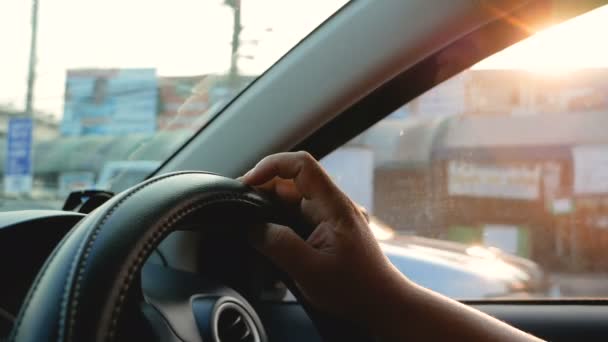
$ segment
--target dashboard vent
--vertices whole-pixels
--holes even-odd
[[[246,312],[242,308],[235,304],[231,303],[226,303],[217,310],[217,322],[216,331],[219,342],[256,342],[258,341],[256,328],[252,320]]]

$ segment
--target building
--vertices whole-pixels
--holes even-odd
[[[608,269],[608,264],[601,255],[608,242],[608,164],[608,78],[608,69],[588,69],[551,77],[518,70],[470,70],[421,96],[351,141],[349,145],[373,151],[374,172],[372,213],[396,229],[424,235],[466,242],[496,245],[510,252],[530,257],[547,268]]]
[[[236,82],[230,81],[226,75],[202,75],[198,76],[178,77],[159,77],[158,81],[159,91],[159,108],[157,120],[157,126],[160,131],[187,130],[196,131],[218,110],[235,96],[239,91],[250,83],[256,77],[248,76],[238,76]]]

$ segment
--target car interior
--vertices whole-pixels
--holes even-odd
[[[0,213],[0,269],[3,275],[0,296],[0,338],[19,341],[73,340],[252,341],[370,341],[374,338],[349,321],[326,314],[310,305],[289,277],[248,246],[246,236],[247,228],[264,221],[286,224],[304,238],[312,233],[300,218],[287,213],[267,197],[235,180],[268,154],[305,150],[319,160],[418,96],[478,62],[534,34],[539,28],[562,22],[605,5],[603,1],[520,0],[380,1],[350,1],[344,5],[228,103],[142,182],[114,195],[88,193],[89,207],[75,207],[69,210],[28,210]],[[552,299],[466,299],[464,303],[542,339],[553,341],[603,341],[608,334],[608,301],[602,298]]]

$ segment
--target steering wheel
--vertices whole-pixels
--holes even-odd
[[[237,217],[246,222],[266,222],[287,223],[270,200],[254,190],[235,180],[204,172],[177,172],[152,178],[117,195],[88,215],[69,232],[51,254],[37,276],[22,306],[13,329],[12,338],[17,341],[111,341],[125,339],[134,326],[149,327],[180,319],[179,317],[165,317],[161,323],[139,306],[137,294],[141,294],[140,275],[145,262],[158,245],[166,236],[188,220],[195,220],[197,229],[204,230],[212,223]],[[222,290],[190,297],[190,303],[204,313],[196,317],[207,317],[208,322],[197,322],[199,333],[197,340],[214,341],[239,340],[265,342],[267,337],[254,310],[242,297],[230,290]],[[303,307],[324,340],[372,341],[372,339],[345,320],[327,315],[312,308],[287,276],[283,275],[285,283]],[[223,336],[219,330],[223,319],[233,326],[236,320],[250,324],[241,328],[246,338],[240,339]],[[137,336],[159,336],[135,329]],[[297,232],[305,239],[311,232],[302,230]],[[134,316],[147,323],[138,326]],[[218,318],[219,310],[227,314]],[[125,325],[134,325],[126,330]]]

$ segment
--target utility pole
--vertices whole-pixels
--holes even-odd
[[[241,21],[241,0],[225,0],[225,3],[233,9],[233,30],[231,48],[231,61],[229,73],[230,86],[235,90],[237,86],[238,70],[238,64],[239,54],[238,54],[240,43],[240,34],[242,30]]]
[[[27,89],[25,107],[25,112],[28,117],[33,117],[33,98],[35,78],[36,54],[37,37],[38,13],[38,0],[32,0],[31,19],[31,33],[30,50],[29,63],[27,85]]]

